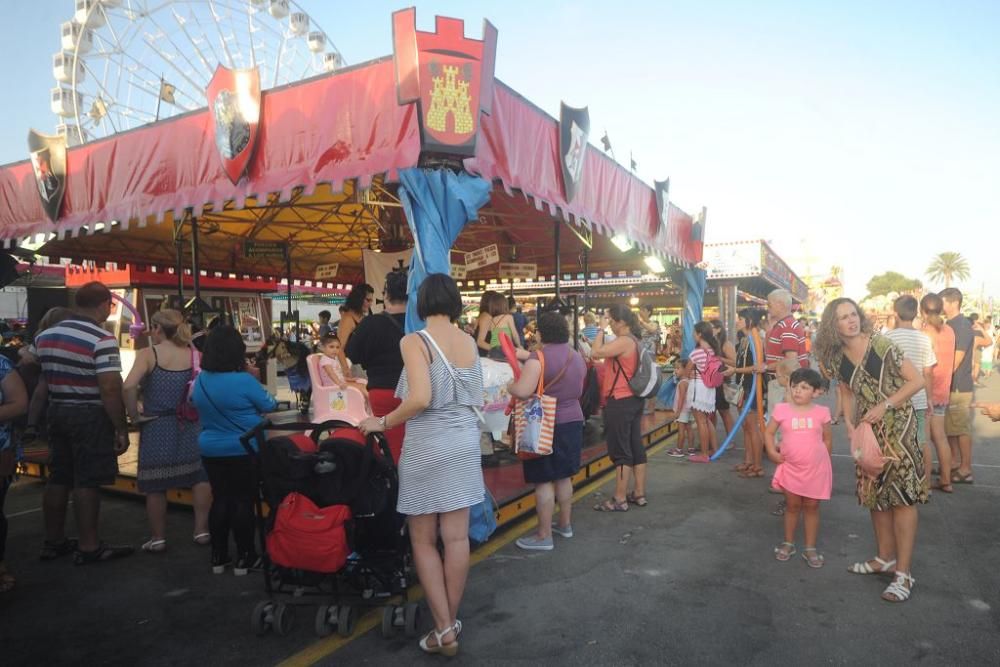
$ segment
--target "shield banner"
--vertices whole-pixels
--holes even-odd
[[[209,109],[214,120],[215,142],[225,173],[235,185],[245,173],[253,154],[257,139],[261,106],[261,88],[258,68],[246,69],[230,69],[219,64],[210,82],[206,92]]]
[[[559,129],[559,143],[560,163],[564,188],[564,193],[567,203],[572,201],[577,191],[581,186],[583,175],[584,160],[588,143],[590,124],[589,111],[587,107],[579,108],[573,108],[561,102]]]
[[[669,190],[670,184],[669,178],[664,181],[658,181],[654,180],[654,187],[657,209],[661,228],[665,229],[669,229]]]
[[[52,222],[57,222],[66,188],[66,138],[61,135],[52,136],[40,133],[32,129],[28,135],[28,144],[33,173],[43,208]]]

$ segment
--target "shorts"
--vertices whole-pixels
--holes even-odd
[[[971,435],[971,407],[973,392],[952,392],[950,396],[950,400],[946,414],[945,427],[946,435],[950,437],[967,435]]]
[[[719,385],[716,389],[715,405],[717,411],[726,411],[730,409],[730,405],[725,396],[725,392],[723,386]]]
[[[679,423],[688,424],[691,422],[691,412],[690,407],[680,413],[676,416],[675,421]]]
[[[51,484],[77,488],[94,488],[114,483],[118,472],[117,455],[114,450],[115,438],[115,428],[102,406],[51,403],[47,411],[48,438],[50,454],[49,463]]]
[[[777,404],[785,401],[785,387],[780,384],[776,379],[771,379],[767,385],[767,397],[768,409],[766,413],[766,418],[769,423],[773,414],[773,409]]]
[[[636,397],[622,398],[609,398],[603,412],[606,435],[608,455],[614,465],[636,466],[647,462],[646,451],[642,443],[641,419],[644,400]]]
[[[928,434],[926,417],[928,410],[926,409],[915,409],[914,412],[916,417],[917,429],[917,445],[923,445],[928,443]]]
[[[937,417],[945,417],[947,412],[948,404],[934,404],[932,408],[932,416]]]

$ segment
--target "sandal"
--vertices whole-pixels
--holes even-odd
[[[939,482],[930,486],[931,489],[941,491],[945,493],[953,493],[954,491],[952,484],[944,484],[942,480],[939,480]]]
[[[148,553],[163,553],[166,549],[166,540],[164,539],[152,538],[141,546],[141,550]]]
[[[202,532],[193,535],[193,541],[200,546],[204,546],[209,545],[211,541],[211,537],[210,533],[206,532]]]
[[[824,563],[824,559],[823,555],[818,553],[816,547],[805,547],[802,553],[802,557],[811,568],[817,569],[823,567]]]
[[[763,468],[751,468],[738,474],[739,477],[745,479],[758,478],[763,477],[764,473]]]
[[[629,510],[629,504],[627,500],[623,501],[619,501],[613,498],[595,505],[593,509],[600,512],[624,512]]]
[[[440,633],[433,629],[422,638],[419,643],[419,647],[425,652],[431,654],[441,654],[450,657],[457,655],[458,647],[457,635],[458,629],[458,623],[448,627]],[[456,639],[449,643],[442,643],[443,638],[451,633],[455,633]],[[433,634],[437,644],[432,645],[427,642]]]
[[[46,561],[53,560],[63,556],[72,554],[76,551],[78,544],[77,539],[69,538],[57,543],[52,543],[47,540],[44,542],[39,554],[39,560]]]
[[[102,542],[96,551],[86,551],[76,550],[74,557],[74,564],[78,566],[108,561],[132,555],[135,549],[131,546],[113,546]]]
[[[784,516],[786,507],[786,501],[782,500],[783,501],[779,501],[775,509],[771,511],[771,514],[775,516]]]
[[[974,484],[973,474],[971,472],[964,475],[956,471],[954,471],[952,475],[951,480],[953,484]]]
[[[782,562],[787,562],[796,553],[796,549],[794,543],[782,542],[779,546],[774,548],[775,559]]]
[[[881,596],[883,600],[895,603],[904,602],[908,600],[912,591],[912,587],[915,583],[915,579],[907,573],[896,571],[894,580],[884,591]]]
[[[649,504],[645,496],[637,496],[633,494],[627,494],[626,499],[627,503],[640,507],[645,507]]]
[[[732,466],[732,470],[736,472],[744,472],[748,471],[752,469],[752,465],[747,463],[743,463]]]
[[[895,559],[886,561],[876,556],[871,561],[859,562],[853,564],[848,568],[848,572],[861,575],[884,574],[893,574],[896,570],[890,570],[896,563]],[[874,562],[881,568],[877,570],[869,563]]]

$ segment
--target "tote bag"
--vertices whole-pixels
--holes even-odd
[[[544,394],[545,384],[545,365],[544,354],[539,350],[537,354],[541,367],[539,382],[536,393],[527,399],[517,401],[514,415],[515,419],[515,450],[519,458],[528,459],[551,455],[553,450],[557,397]],[[571,359],[568,356],[566,364],[551,384],[556,384],[564,375]]]

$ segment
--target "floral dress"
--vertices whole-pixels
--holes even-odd
[[[924,468],[922,451],[917,442],[917,421],[911,402],[907,400],[903,405],[887,411],[881,421],[873,425],[873,430],[884,457],[889,459],[879,477],[872,483],[864,478],[858,469],[857,495],[860,504],[873,511],[886,511],[895,506],[906,506],[927,502],[928,496],[924,481]],[[903,353],[891,340],[881,334],[872,334],[860,365],[856,367],[842,352],[833,365],[838,371],[838,378],[850,388],[855,398],[854,420],[856,425],[867,411],[884,402],[906,383],[902,375]]]

